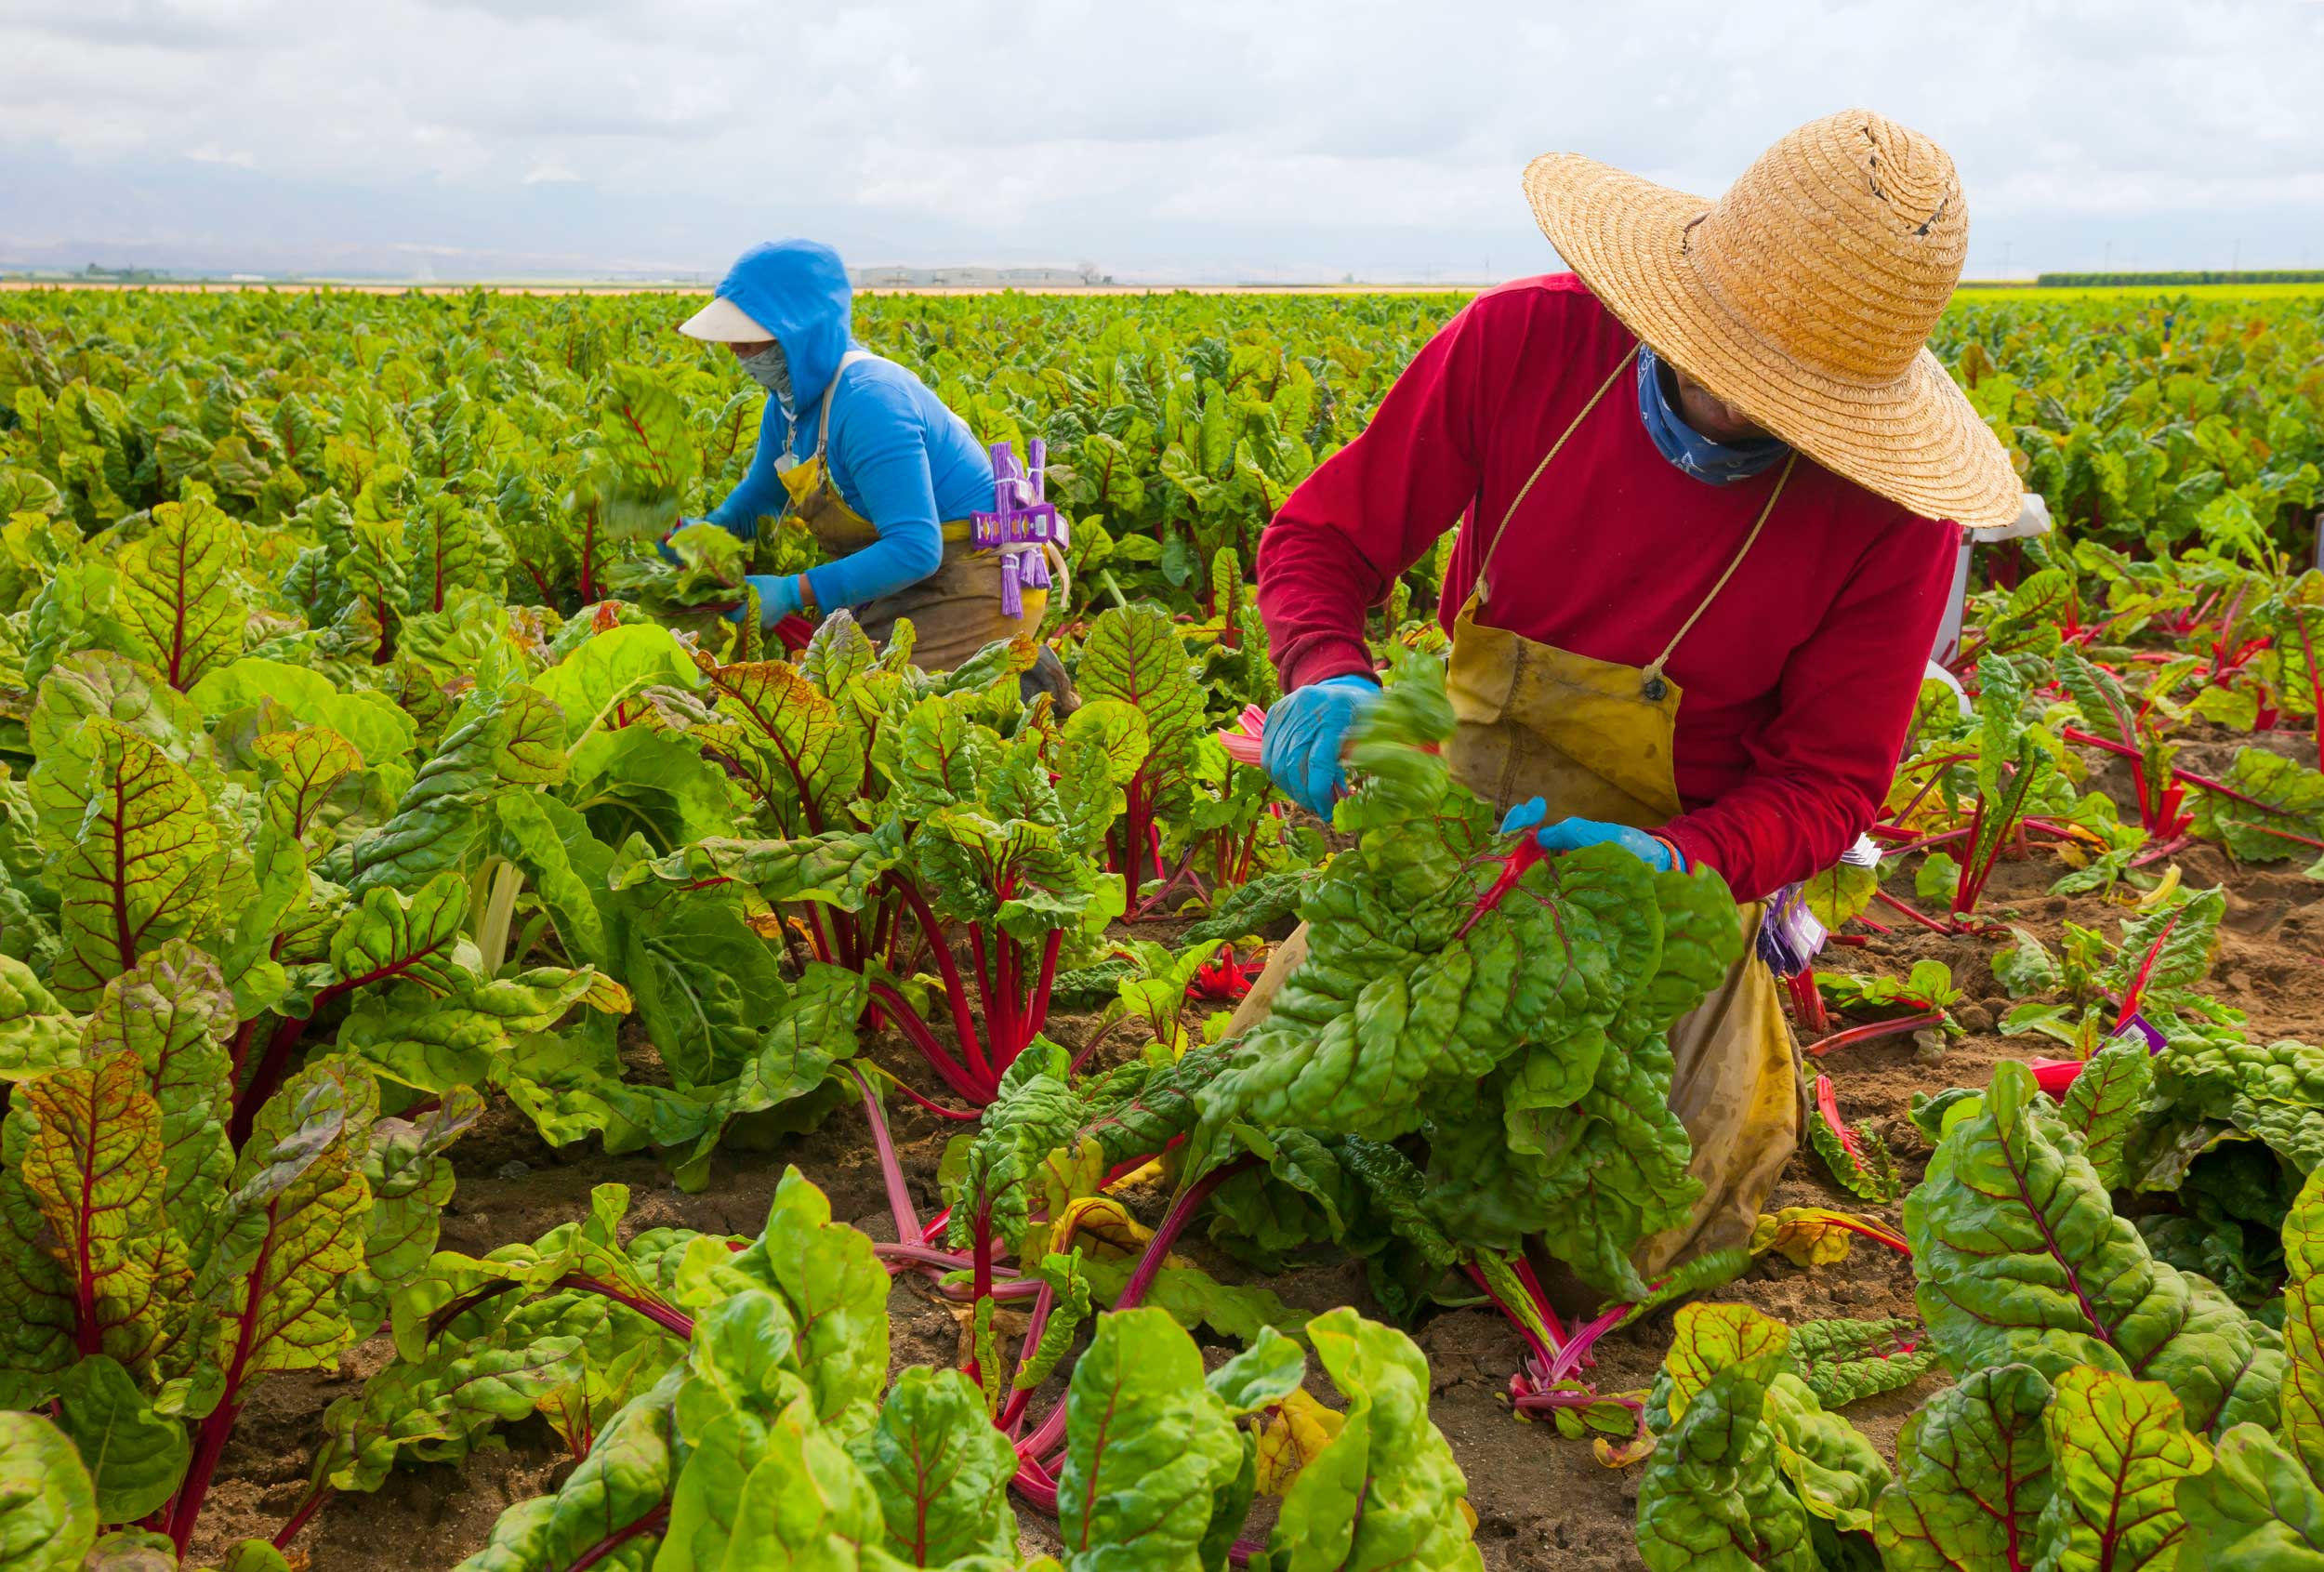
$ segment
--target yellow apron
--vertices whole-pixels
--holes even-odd
[[[942,524],[943,556],[939,567],[928,577],[855,609],[858,619],[871,637],[884,645],[899,618],[909,618],[915,630],[913,663],[930,671],[949,671],[987,644],[1023,633],[1037,634],[1050,597],[1048,589],[1021,590],[1022,615],[1009,618],[1000,608],[1001,554],[971,547],[970,521],[960,519]],[[838,379],[852,363],[877,358],[860,349],[845,353],[825,395],[813,456],[781,468],[779,477],[790,499],[790,512],[808,528],[825,553],[835,558],[865,549],[879,537],[876,525],[848,506],[832,482],[826,456],[830,413]],[[1064,562],[1053,547],[1042,547],[1061,590],[1066,583]]]
[[[1723,588],[1756,541],[1789,478],[1790,459],[1735,559],[1656,660],[1644,669],[1606,662],[1535,641],[1480,621],[1494,553],[1516,511],[1564,444],[1632,363],[1627,356],[1544,456],[1505,515],[1455,627],[1446,681],[1458,727],[1446,751],[1453,775],[1501,811],[1538,795],[1546,800],[1546,823],[1578,816],[1654,830],[1683,812],[1672,774],[1673,739],[1683,692],[1663,672],[1679,643]],[[1803,1105],[1799,1063],[1774,977],[1754,952],[1763,903],[1739,907],[1744,954],[1717,989],[1669,1032],[1676,1069],[1670,1103],[1694,1146],[1690,1171],[1706,1188],[1688,1222],[1642,1242],[1634,1264],[1649,1276],[1709,1250],[1747,1245],[1758,1214],[1797,1143]],[[1304,925],[1277,949],[1229,1027],[1237,1033],[1262,1017],[1286,977],[1304,960],[1307,945]]]

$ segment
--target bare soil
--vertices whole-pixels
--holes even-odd
[[[756,1234],[785,1167],[795,1164],[830,1195],[835,1215],[884,1240],[894,1235],[877,1165],[857,1116],[842,1111],[818,1130],[764,1153],[720,1153],[707,1194],[679,1193],[651,1157],[551,1152],[504,1106],[456,1150],[460,1190],[442,1227],[444,1247],[475,1252],[537,1235],[583,1212],[590,1187],[611,1182],[630,1186],[632,1224]],[[1485,1311],[1438,1312],[1413,1330],[1433,1370],[1433,1414],[1466,1472],[1486,1566],[1583,1572],[1639,1565],[1632,1538],[1639,1470],[1611,1471],[1550,1427],[1517,1421],[1502,1401],[1521,1345],[1503,1321]],[[315,1516],[296,1547],[325,1572],[442,1572],[482,1545],[498,1513],[514,1501],[553,1489],[572,1461],[537,1420],[510,1429],[505,1446],[464,1464],[399,1468],[377,1494],[336,1499]],[[1826,969],[1896,974],[1924,958],[1945,961],[1967,997],[1954,1013],[1968,1032],[1932,1059],[1903,1038],[1844,1049],[1810,1065],[1833,1076],[1845,1115],[1875,1123],[1896,1154],[1908,1184],[1918,1182],[1929,1151],[1906,1115],[1914,1093],[1985,1083],[1996,1060],[2044,1052],[2038,1040],[1994,1035],[2011,1003],[1989,969],[1996,941],[1934,934],[1896,916],[1895,934],[1825,954]],[[2249,1013],[2255,1037],[2324,1039],[2324,884],[2301,877],[2301,862],[2246,867],[2199,843],[2175,859],[2188,886],[2225,885],[2230,896],[2212,990]],[[337,1374],[273,1376],[258,1388],[241,1422],[205,1513],[196,1559],[216,1559],[235,1538],[271,1534],[300,1499],[322,1410],[389,1356],[384,1335],[350,1353]],[[1912,1314],[1910,1263],[1864,1239],[1843,1263],[1807,1271],[1771,1255],[1716,1296],[1785,1318]],[[2046,851],[1996,872],[1985,914],[2054,939],[2065,918],[2111,931],[2120,909],[2042,893],[2061,871]],[[957,1358],[957,1324],[944,1304],[907,1275],[890,1295],[895,1367]],[[1606,1391],[1650,1386],[1669,1337],[1667,1312],[1607,1338],[1594,1376]],[[1266,1282],[1293,1306],[1316,1311],[1352,1302],[1376,1315],[1358,1268],[1325,1261]],[[941,1207],[935,1167],[953,1127],[908,1106],[891,1116],[922,1212]],[[1824,1204],[1901,1223],[1901,1208],[1868,1209],[1831,1184],[1804,1151],[1792,1162],[1769,1207]],[[1847,1413],[1884,1450],[1941,1375],[1913,1389],[1852,1407]],[[1026,1553],[1055,1547],[1052,1526],[1023,1513]],[[908,1076],[909,1050],[882,1041],[870,1051]],[[1204,1261],[1222,1278],[1251,1280],[1226,1260]],[[1909,868],[1890,874],[1888,888],[1909,898]],[[1077,1041],[1086,1021],[1056,1022],[1062,1040]]]

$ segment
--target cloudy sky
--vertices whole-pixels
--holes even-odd
[[[1973,217],[1972,275],[2072,268],[2324,265],[2324,11],[2317,0],[1984,0],[1427,4],[1425,0],[1042,0],[1013,7],[955,0],[0,0],[0,265],[105,263],[436,277],[714,273],[745,244],[788,232],[828,238],[854,263],[1091,263],[1126,279],[1469,279],[1513,276],[1553,265],[1518,192],[1518,171],[1538,152],[1579,151],[1697,192],[1716,192],[1767,142],[1803,119],[1862,103],[1936,137],[1961,165]]]

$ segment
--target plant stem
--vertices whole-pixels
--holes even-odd
[[[515,906],[524,882],[524,872],[512,863],[497,859],[488,884],[488,891],[476,939],[482,958],[481,972],[487,979],[496,976],[508,958],[508,941]]]
[[[630,1540],[650,1534],[658,1534],[667,1526],[670,1512],[669,1503],[666,1500],[631,1524],[608,1535],[587,1550],[565,1568],[562,1572],[585,1572],[614,1553]]]
[[[1884,891],[1875,890],[1874,898],[1935,932],[1951,936],[1953,931],[1944,924],[1921,913],[1907,903]]]
[[[852,1063],[843,1066],[858,1086],[872,1135],[899,1242],[910,1242],[920,1238],[920,1225],[879,1099],[867,1077]]]
[[[954,1090],[971,1103],[981,1106],[991,1102],[992,1092],[983,1087],[946,1052],[917,1011],[896,990],[883,983],[869,984],[869,995],[890,1012],[896,1024]]]
[[[1487,911],[1491,910],[1544,854],[1534,835],[1529,831],[1525,833],[1504,859],[1500,872],[1464,918],[1455,936],[1456,940],[1464,938]]]
[[[2301,816],[2291,810],[2251,797],[2216,780],[2174,766],[2171,772],[2172,778],[2188,786],[2243,804],[2277,817],[2297,819]],[[2127,757],[2136,757],[2136,751],[2096,735],[2069,727],[2062,730],[2068,740]]]
[[[558,1278],[546,1292],[569,1288],[599,1295],[637,1313],[682,1341],[691,1339],[693,1320],[683,1312],[658,1300],[641,1299],[602,1280],[578,1274],[568,1274]],[[448,1301],[430,1315],[426,1329],[426,1339],[431,1341],[469,1309],[518,1289],[522,1285],[509,1280],[489,1285]]]
[[[948,1272],[973,1266],[973,1261],[960,1252],[920,1244],[875,1242],[873,1246],[876,1255],[884,1260],[937,1267]]]
[[[1939,1010],[1921,1014],[1872,1023],[1845,1029],[1824,1037],[1802,1050],[1806,1055],[1820,1057],[1838,1049],[1889,1037],[1904,1035],[1941,1024],[1946,1018],[1945,1012]]]
[[[1170,1248],[1200,1206],[1225,1182],[1259,1166],[1259,1157],[1248,1155],[1211,1169],[1178,1195],[1146,1248],[1114,1308],[1117,1313],[1139,1304],[1165,1262]]]
[[[1027,1036],[1040,1032],[1044,1027],[1063,936],[1063,930],[1051,930],[1045,942],[1036,985],[1030,1006],[1025,1013]]]
[[[275,1549],[284,1551],[303,1528],[314,1513],[337,1493],[326,1487],[316,1487],[311,1490],[271,1541]]]
[[[2121,1002],[2113,1029],[2117,1033],[2122,1032],[2138,1013],[2141,998],[2149,984],[2170,937],[2185,912],[2185,906],[2174,912],[2152,943]]]
[[[966,989],[944,929],[916,885],[891,873],[886,876],[911,909],[944,981],[957,1037],[964,1045],[973,1040],[976,1035]]]

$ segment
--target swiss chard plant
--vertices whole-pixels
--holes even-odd
[[[1698,1192],[1684,1130],[1667,1106],[1673,1068],[1666,1030],[1718,984],[1743,944],[1734,902],[1714,874],[1657,873],[1619,849],[1592,849],[1546,860],[1527,836],[1500,837],[1489,807],[1454,782],[1435,746],[1453,729],[1439,668],[1417,655],[1401,666],[1349,760],[1360,784],[1338,810],[1337,827],[1358,838],[1303,893],[1299,911],[1310,922],[1310,950],[1260,1024],[1221,1047],[1225,1065],[1199,1094],[1208,1127],[1237,1121],[1391,1141],[1426,1138],[1425,1210],[1442,1233],[1470,1250],[1509,1254],[1534,1235],[1591,1282],[1622,1301],[1647,1297],[1630,1254],[1644,1238],[1684,1220]]]
[[[0,1389],[10,1407],[50,1404],[94,1472],[96,1521],[157,1532],[183,1555],[238,1419],[267,1376],[328,1367],[427,1261],[451,1178],[442,1152],[482,1111],[474,1093],[458,1087],[418,1121],[380,1119],[378,1089],[365,1067],[343,1056],[321,1058],[284,1082],[235,1140],[234,997],[216,960],[173,939],[108,983],[56,1064],[15,1083],[0,1141],[0,1270],[10,1330],[0,1351]]]
[[[532,1312],[578,1294],[651,1312],[655,1351],[558,1493],[510,1507],[468,1568],[555,1572],[605,1564],[756,1566],[771,1553],[845,1550],[851,1565],[981,1568],[1017,1564],[1018,1532],[1010,1490],[1054,1515],[1067,1566],[1092,1569],[1165,1552],[1183,1565],[1223,1566],[1229,1554],[1354,1554],[1369,1564],[1413,1558],[1429,1566],[1479,1566],[1450,1450],[1428,1420],[1426,1364],[1403,1336],[1340,1310],[1310,1324],[1314,1349],[1348,1404],[1323,1422],[1298,1391],[1306,1362],[1299,1345],[1271,1331],[1207,1378],[1195,1341],[1165,1310],[1145,1307],[1099,1317],[1094,1339],[1075,1361],[1038,1473],[1028,1471],[975,1383],[960,1372],[913,1369],[889,1383],[887,1279],[866,1237],[831,1221],[822,1196],[792,1173],[778,1190],[766,1229],[755,1241],[664,1235],[619,1248],[601,1225],[495,1259],[443,1258],[399,1301],[399,1340],[514,1342],[555,1323]],[[1238,1542],[1248,1506],[1261,1487],[1282,1499],[1266,1541]],[[1286,1410],[1305,1420],[1303,1446],[1291,1444]]]

